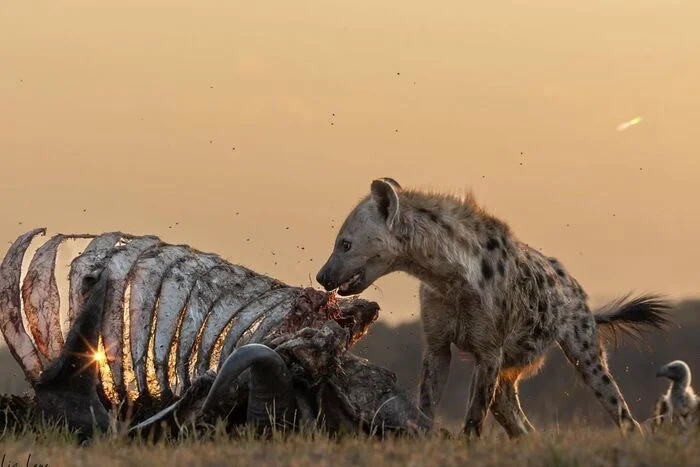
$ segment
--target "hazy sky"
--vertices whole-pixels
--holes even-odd
[[[147,1],[81,2],[3,2],[0,18],[0,155],[2,162],[0,248],[30,228],[46,225],[51,233],[119,231],[160,235],[165,241],[189,243],[293,284],[308,284],[330,252],[339,223],[376,177],[392,176],[402,184],[456,192],[472,189],[482,204],[509,223],[519,238],[560,259],[596,300],[631,291],[669,293],[675,297],[700,295],[700,222],[697,205],[700,195],[700,90],[700,2],[655,0],[445,2],[387,1]],[[398,274],[382,279],[365,295],[381,302],[384,320],[395,322],[417,315],[416,280]],[[618,133],[617,125],[638,115],[642,123]]]

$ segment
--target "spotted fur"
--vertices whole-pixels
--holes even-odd
[[[661,297],[651,296],[618,302],[596,318],[589,308],[585,291],[557,259],[546,256],[516,238],[507,224],[479,207],[472,196],[461,198],[443,194],[402,189],[393,179],[379,179],[372,183],[371,194],[360,202],[350,214],[339,231],[333,253],[316,278],[327,290],[338,288],[340,295],[360,293],[378,278],[395,271],[403,271],[419,279],[421,314],[426,343],[422,364],[419,401],[422,410],[432,417],[440,401],[447,377],[451,358],[450,344],[473,356],[475,363],[464,430],[469,435],[479,435],[489,409],[512,438],[533,430],[518,401],[518,382],[536,372],[542,366],[545,354],[552,345],[559,346],[618,426],[628,430],[640,429],[607,367],[605,348],[598,332],[604,328],[635,334],[643,326],[660,327],[665,323],[668,306]]]

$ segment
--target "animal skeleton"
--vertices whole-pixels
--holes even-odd
[[[0,267],[0,326],[9,349],[35,391],[34,397],[3,396],[0,403],[17,411],[38,412],[44,416],[66,419],[68,425],[89,435],[94,425],[104,429],[109,422],[107,411],[118,406],[128,407],[134,423],[152,417],[136,426],[140,429],[175,415],[203,420],[228,415],[229,424],[249,421],[266,427],[270,403],[281,409],[273,422],[286,424],[317,419],[322,412],[329,428],[369,429],[372,423],[391,431],[415,432],[431,428],[431,422],[395,385],[395,375],[346,351],[365,334],[378,315],[378,304],[357,298],[344,300],[311,288],[294,287],[185,245],[170,245],[153,236],[136,236],[115,232],[93,235],[55,235],[36,250],[20,289],[23,258],[32,240],[46,229],[35,229],[20,236],[9,249]],[[86,249],[71,261],[68,280],[68,333],[61,329],[60,297],[55,275],[58,248],[66,239],[90,238]],[[241,417],[231,411],[236,407],[244,411]]]

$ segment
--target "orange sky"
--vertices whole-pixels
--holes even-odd
[[[0,15],[0,155],[2,163],[0,242],[4,245],[29,228],[46,225],[51,233],[117,230],[160,235],[165,241],[189,243],[293,284],[308,284],[328,255],[340,221],[377,176],[394,176],[401,184],[457,192],[472,188],[485,207],[509,222],[520,238],[561,259],[596,300],[631,291],[658,291],[678,297],[700,295],[699,249],[700,147],[697,136],[700,111],[700,2],[651,0],[495,2],[337,1],[310,2],[126,1],[109,4],[82,0],[56,3],[8,2]],[[384,320],[395,322],[417,316],[416,280],[397,274],[380,280],[365,296],[381,302]],[[641,124],[617,133],[617,124],[641,115]]]

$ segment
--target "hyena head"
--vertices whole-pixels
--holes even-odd
[[[328,291],[338,288],[338,294],[344,296],[361,293],[379,278],[395,270],[395,265],[400,249],[400,244],[394,232],[399,220],[399,197],[400,185],[392,178],[383,178],[372,181],[371,194],[363,199],[351,212],[341,227],[336,239],[333,251],[325,264],[317,274],[316,280]]]

